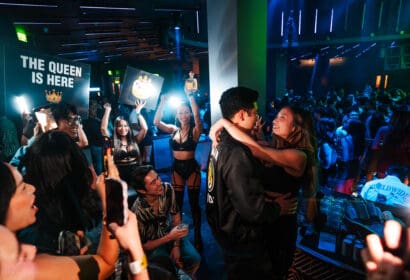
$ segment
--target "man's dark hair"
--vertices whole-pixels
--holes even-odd
[[[61,102],[63,103],[53,104],[51,107],[51,111],[54,118],[57,124],[58,124],[59,120],[64,119],[68,119],[68,117],[70,113],[75,114],[77,114],[77,110],[76,107],[67,103]]]
[[[392,164],[387,168],[386,173],[388,175],[396,176],[397,177],[403,182],[405,178],[406,178],[408,174],[409,168],[405,166],[396,164]]]
[[[144,165],[146,166],[135,166],[131,172],[131,178],[129,182],[130,186],[136,190],[145,190],[145,184],[144,180],[148,173],[152,170],[154,170],[153,166],[149,165]]]
[[[219,102],[222,114],[223,117],[227,119],[231,119],[235,114],[242,109],[248,111],[254,108],[254,104],[258,98],[258,92],[249,88],[243,87],[234,87],[225,91],[222,95]]]

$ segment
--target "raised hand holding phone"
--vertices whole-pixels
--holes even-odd
[[[114,222],[121,226],[127,223],[128,217],[128,212],[127,193],[128,189],[127,185],[124,181],[114,178],[107,177],[105,180],[106,204],[107,209],[106,210],[106,223],[109,224]]]
[[[127,223],[128,217],[128,195],[128,187],[126,183],[120,179],[118,170],[113,161],[111,141],[110,137],[105,137],[104,141],[103,154],[104,165],[105,187],[106,216],[106,223],[109,224],[114,222],[121,226]]]
[[[99,176],[97,183],[97,187],[100,194],[103,205],[104,213],[106,220],[107,225],[112,222],[116,222],[118,225],[122,225],[126,223],[128,218],[127,189],[127,184],[119,178],[119,172],[113,160],[112,151],[111,147],[108,144],[104,146],[104,173]],[[107,139],[107,143],[109,143]]]

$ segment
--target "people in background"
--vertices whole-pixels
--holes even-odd
[[[360,194],[364,199],[376,202],[387,205],[398,207],[405,207],[410,208],[409,199],[410,201],[410,188],[408,185],[408,167],[404,166],[396,165],[392,165],[388,167],[386,173],[386,177],[369,181],[366,183],[360,193]]]
[[[95,101],[90,99],[89,112],[89,118],[83,121],[83,128],[89,142],[89,145],[92,161],[96,174],[100,175],[103,171],[103,167],[102,148],[104,141],[104,139],[100,129],[101,125],[101,120],[98,115],[98,110],[102,107]]]
[[[138,145],[138,141],[141,141],[145,136],[147,130],[147,126],[144,118],[140,113],[142,108],[145,106],[146,102],[138,100],[135,104],[135,110],[141,126],[137,139],[133,134],[128,122],[126,118],[122,116],[118,116],[114,121],[114,130],[112,134],[112,139],[114,160],[120,172],[120,177],[128,183],[131,180],[130,175],[133,168],[141,164],[141,154]],[[101,124],[101,131],[104,136],[110,136],[111,134],[108,130],[108,126],[111,110],[111,104],[105,102],[104,106],[105,110]]]
[[[338,156],[337,161],[337,176],[336,186],[334,187],[335,191],[347,194],[350,194],[356,190],[360,174],[360,162],[364,154],[366,142],[365,141],[365,125],[357,118],[351,118],[347,123],[346,132],[348,134],[342,137],[337,137],[336,144],[338,148],[337,151]]]
[[[80,148],[84,148],[88,146],[88,140],[81,123],[81,117],[78,115],[76,106],[65,103],[59,103],[51,106],[51,111],[57,125],[57,129],[66,133],[77,143]]]
[[[163,112],[167,99],[167,95],[162,95],[154,119],[154,125],[164,132],[171,134],[170,145],[173,151],[174,163],[173,161],[172,184],[175,189],[176,198],[179,209],[182,211],[185,184],[188,188],[188,195],[194,226],[194,244],[197,250],[202,251],[201,222],[201,213],[199,203],[199,197],[201,180],[200,167],[195,158],[195,152],[202,129],[202,125],[197,104],[194,95],[194,89],[185,87],[185,91],[190,104],[184,103],[177,108],[176,125],[163,122],[162,117]]]
[[[147,131],[145,137],[141,141],[137,141],[139,144],[139,148],[141,153],[142,163],[143,165],[150,164],[151,162],[152,147],[154,132],[153,126],[153,122],[152,118],[154,113],[153,110],[148,111],[146,108],[142,108],[141,113],[147,124]],[[129,121],[134,135],[140,136],[141,126],[137,120],[139,117],[134,109],[129,116]]]
[[[33,136],[25,146],[21,146],[10,161],[11,165],[18,167],[20,171],[24,171],[24,166],[20,165],[22,159],[26,153],[28,148],[34,141],[38,137],[44,132],[55,129],[65,133],[75,141],[85,155],[88,162],[88,165],[94,177],[96,177],[95,169],[92,162],[91,155],[88,145],[88,140],[81,123],[81,118],[77,113],[77,108],[70,104],[62,102],[63,103],[53,104],[50,106],[45,106],[38,109],[39,112],[46,114],[47,118],[47,123],[44,127],[39,121],[34,128]]]
[[[368,166],[367,181],[371,180],[375,176],[378,178],[382,178],[385,176],[385,172],[388,166],[392,164],[398,164],[406,166],[410,168],[410,159],[409,155],[410,147],[410,112],[406,106],[401,106],[394,110],[388,125],[380,127],[371,146],[372,152],[372,157]]]
[[[8,117],[4,115],[0,115],[0,160],[7,161],[11,160],[13,156],[19,148],[19,142],[17,130],[15,125]]]
[[[271,193],[266,197],[263,182],[263,166],[252,154],[251,149],[233,138],[228,133],[231,127],[243,132],[249,139],[257,118],[256,102],[259,94],[251,89],[243,87],[236,87],[226,90],[222,95],[219,102],[224,120],[226,124],[220,135],[220,142],[212,148],[208,164],[206,210],[207,219],[216,240],[221,247],[225,263],[225,270],[229,279],[271,279],[274,272],[269,255],[268,242],[265,233],[267,226],[275,221],[281,215],[290,215],[295,214],[296,198],[288,199],[291,195],[292,189],[288,190],[286,194]],[[302,169],[306,166],[302,163]]]
[[[406,280],[410,279],[410,242],[408,241],[410,238],[410,227],[404,228],[396,221],[390,220],[385,222],[384,231],[384,236],[383,241],[377,234],[371,234],[366,237],[367,248],[363,249],[361,253],[367,274],[366,273],[366,278],[370,280],[382,279],[385,280]]]
[[[192,277],[199,267],[201,257],[186,237],[188,234],[188,225],[185,224],[186,227],[181,227],[182,222],[180,211],[176,202],[174,190],[171,184],[162,182],[160,178],[152,166],[142,166],[133,170],[132,186],[136,189],[139,194],[131,209],[137,216],[142,243],[149,260],[153,262],[158,261],[160,257],[171,258],[177,267],[183,269]]]
[[[333,118],[320,118],[317,125],[318,147],[318,157],[321,168],[320,184],[324,186],[330,185],[332,179],[336,174],[337,165],[336,167],[337,154],[334,142],[336,123]]]

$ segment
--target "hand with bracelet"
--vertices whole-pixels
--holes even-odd
[[[137,220],[135,214],[128,210],[128,220],[125,225],[121,226],[115,223],[113,223],[106,225],[108,230],[115,236],[120,246],[129,253],[130,261],[130,269],[133,279],[144,280],[149,278],[147,270],[147,260],[144,252],[142,246],[139,233]],[[107,150],[108,177],[120,179],[118,170],[114,162],[111,150]],[[104,175],[100,175],[97,184],[97,188],[102,200],[104,216],[106,215],[106,206],[105,179]]]
[[[135,215],[132,211],[128,211],[128,222],[123,226],[119,226],[115,223],[111,223],[108,227],[114,235],[118,241],[121,247],[128,252],[130,260],[129,265],[130,271],[132,275],[133,279],[149,279],[148,274],[147,267],[148,263],[141,243],[138,227],[138,223]]]

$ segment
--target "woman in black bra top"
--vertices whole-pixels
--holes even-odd
[[[193,219],[195,234],[195,240],[194,245],[198,251],[202,251],[202,242],[200,230],[201,222],[201,212],[199,204],[199,195],[201,180],[200,171],[200,167],[195,159],[195,150],[202,130],[202,126],[199,114],[199,109],[193,94],[193,90],[185,88],[190,104],[186,103],[179,106],[177,110],[176,121],[177,125],[161,122],[163,109],[167,100],[167,96],[163,95],[162,96],[154,118],[154,124],[161,130],[167,133],[171,134],[170,145],[173,151],[174,160],[173,164],[172,183],[174,187],[177,202],[180,210],[182,210],[185,183],[187,186],[190,206]],[[194,120],[192,123],[192,116]]]
[[[145,104],[145,102],[137,101],[135,110],[136,110],[141,129],[138,138],[133,136],[133,135],[128,122],[123,116],[118,116],[114,121],[114,130],[112,134],[113,143],[113,153],[114,161],[118,168],[121,179],[122,179],[128,183],[130,180],[131,172],[134,167],[141,164],[141,157],[138,145],[138,141],[141,141],[145,135],[147,130],[147,125],[145,119],[140,113],[141,110]],[[104,106],[105,110],[101,123],[101,131],[104,136],[109,136],[108,127],[109,116],[111,111],[111,105],[107,102]]]

